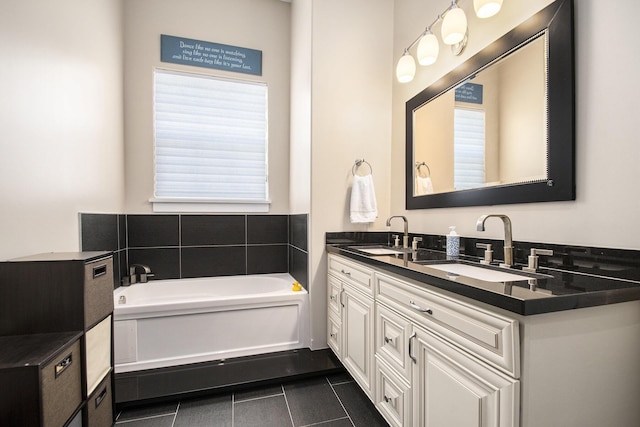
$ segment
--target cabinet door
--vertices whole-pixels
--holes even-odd
[[[373,357],[374,343],[373,339],[374,319],[373,300],[343,284],[343,305],[342,330],[343,334],[342,343],[342,362],[370,398],[373,396]]]
[[[502,374],[422,329],[415,328],[411,340],[411,356],[415,361],[412,386],[413,394],[413,418],[415,426],[430,427],[517,427],[519,422],[518,410],[519,398],[519,382]]]

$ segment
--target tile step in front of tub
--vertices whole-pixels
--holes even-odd
[[[118,406],[123,407],[204,394],[240,389],[290,379],[297,379],[312,376],[341,372],[344,368],[329,349],[312,351],[308,349],[299,349],[253,356],[165,368],[155,369],[115,374],[115,399]]]

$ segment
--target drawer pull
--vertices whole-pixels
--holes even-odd
[[[107,268],[106,264],[102,264],[104,265],[97,266],[93,268],[93,276],[94,280],[96,278],[107,274]]]
[[[391,401],[394,399],[387,397],[386,395],[384,396],[383,397],[384,401],[387,403],[393,402]]]
[[[96,397],[95,402],[95,406],[96,408],[101,404],[105,397],[107,393],[107,386],[105,386],[105,387],[100,394]]]
[[[341,273],[342,273],[350,277],[351,277],[351,273],[348,271],[343,270],[345,269],[341,269]]]
[[[433,314],[433,311],[430,309],[424,309],[419,306],[412,301],[409,301],[409,306],[415,310],[417,311],[431,315]]]
[[[73,362],[72,357],[72,353],[70,353],[58,363],[55,366],[55,378],[58,378],[72,363]]]
[[[389,344],[389,343],[393,344],[393,339],[386,337],[384,337],[384,339],[385,343]]]
[[[345,306],[343,301],[343,297],[342,296],[344,292],[344,289],[342,289],[340,293],[340,303],[343,308]]]
[[[413,356],[413,347],[412,342],[415,337],[416,339],[417,333],[415,332],[410,336],[408,346],[408,354],[411,360],[415,363],[417,363],[417,359]]]

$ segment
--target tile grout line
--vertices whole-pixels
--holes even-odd
[[[283,384],[279,385],[281,386],[282,391],[285,401],[290,418],[292,427],[295,427],[295,422],[294,424],[293,418],[289,404]]]
[[[307,427],[320,426],[325,424],[332,423],[336,421],[347,419],[349,419],[348,415],[343,417],[337,418],[329,420],[319,422],[305,425],[300,427]]]
[[[283,395],[285,393],[276,393],[278,394],[273,394],[246,399],[235,401],[238,403],[242,403],[255,401]]]
[[[177,417],[179,409],[180,409],[181,402],[179,401],[177,405],[173,420],[172,421],[171,427],[174,427]]]
[[[234,427],[235,423],[235,392],[232,392],[231,395],[231,427]]]
[[[335,389],[328,378],[326,377],[325,377],[334,394],[338,400],[345,413],[351,424],[351,425],[355,427],[355,425],[344,405],[338,395]]]

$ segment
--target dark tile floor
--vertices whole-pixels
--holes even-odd
[[[148,406],[127,408],[117,414],[116,427],[202,427],[206,426],[251,427],[281,427],[288,426],[297,427],[308,426],[337,427],[350,426],[361,427],[389,426],[349,375],[345,373],[318,377],[240,391],[226,393],[169,403],[164,403]]]

